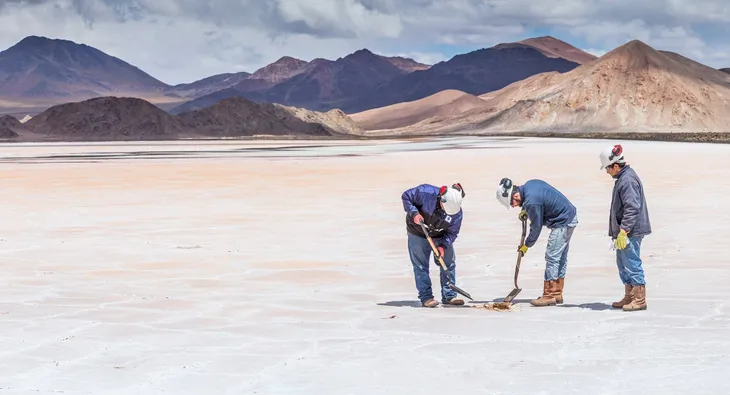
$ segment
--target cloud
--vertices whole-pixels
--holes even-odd
[[[730,7],[724,0],[593,0],[534,1],[529,0],[136,0],[0,0],[0,48],[7,48],[28,35],[40,35],[86,43],[134,64],[167,83],[187,82],[221,72],[252,71],[285,55],[307,60],[319,57],[336,59],[363,47],[382,54],[410,54],[419,61],[430,63],[446,59],[455,53],[548,33],[582,48],[592,48],[593,53],[602,53],[633,39],[639,39],[656,48],[674,51],[714,67],[730,67],[730,44],[720,39],[730,36]]]

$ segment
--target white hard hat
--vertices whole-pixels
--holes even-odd
[[[601,163],[600,169],[602,170],[611,165],[615,163],[624,163],[623,150],[621,144],[608,147],[602,150],[599,156]]]
[[[496,196],[497,200],[505,206],[508,210],[511,208],[512,194],[514,187],[512,181],[508,178],[503,178],[500,182],[497,188],[496,192]]]
[[[442,186],[439,194],[440,200],[443,205],[446,214],[451,215],[455,215],[460,211],[463,199],[465,195],[463,189],[459,183],[456,183],[449,187]]]

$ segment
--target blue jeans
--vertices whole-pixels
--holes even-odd
[[[434,298],[432,290],[432,285],[429,273],[429,260],[433,255],[433,262],[439,267],[442,303],[446,303],[450,300],[457,296],[456,292],[448,287],[446,273],[441,267],[426,238],[418,236],[408,233],[408,247],[410,259],[413,267],[416,287],[418,291],[418,297],[421,302]],[[455,254],[453,246],[445,249],[443,258],[445,266],[447,267],[451,281],[455,284]],[[434,242],[438,247],[438,241],[434,238]]]
[[[569,248],[569,244],[574,231],[578,223],[577,214],[567,226],[558,228],[552,229],[548,239],[545,255],[546,265],[544,276],[544,281],[553,281],[559,278],[565,278],[567,269],[567,260]]]
[[[639,285],[645,285],[645,280],[640,253],[641,243],[643,239],[643,236],[639,236],[635,237],[629,237],[627,245],[623,250],[616,250],[616,257],[619,274],[621,281],[626,285],[630,285],[634,286]]]

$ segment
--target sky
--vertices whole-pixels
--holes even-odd
[[[633,39],[639,39],[657,49],[673,51],[715,68],[730,67],[730,2],[725,0],[432,0],[0,0],[0,51],[31,35],[65,39],[89,45],[126,61],[168,84],[186,83],[219,73],[243,71],[251,72],[286,55],[308,61],[316,58],[337,59],[364,47],[385,56],[401,55],[431,64],[448,59],[457,54],[536,36],[550,35],[599,56]]]

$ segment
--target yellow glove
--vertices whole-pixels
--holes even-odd
[[[519,247],[518,250],[521,254],[523,256],[525,255],[528,249],[529,248],[525,245],[523,245]]]
[[[527,213],[525,209],[522,209],[520,213],[518,215],[518,219],[522,221],[522,220],[526,220],[528,217]]]
[[[618,236],[614,242],[614,247],[620,250],[622,250],[627,247],[628,239],[627,233],[622,228]]]

